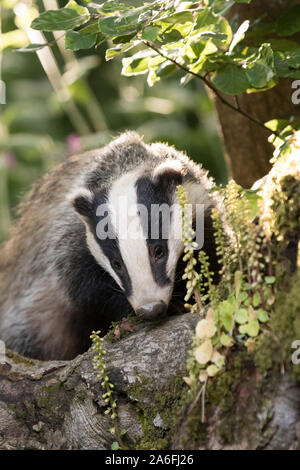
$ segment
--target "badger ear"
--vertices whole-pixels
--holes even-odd
[[[154,169],[152,176],[153,182],[156,186],[158,186],[164,190],[169,190],[174,188],[178,185],[182,183],[183,169],[181,163],[177,160],[167,160]]]
[[[79,215],[83,217],[88,218],[92,216],[93,212],[92,210],[93,206],[93,196],[91,192],[86,189],[83,188],[75,192],[70,196],[70,200],[74,208]]]

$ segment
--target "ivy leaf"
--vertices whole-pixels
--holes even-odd
[[[31,23],[31,28],[38,30],[47,31],[56,31],[69,30],[74,28],[84,23],[89,19],[88,15],[80,15],[73,9],[67,8],[63,8],[59,10],[50,10],[43,13]]]
[[[65,42],[65,46],[67,50],[77,51],[83,49],[89,49],[95,45],[96,43],[97,35],[95,34],[89,35],[85,35],[79,32],[73,31],[74,30],[69,30],[66,34]]]
[[[246,74],[244,70],[232,64],[228,64],[220,68],[214,75],[212,79],[212,83],[221,91],[226,94],[235,95],[245,92],[250,86]]]
[[[276,26],[276,31],[279,36],[290,36],[300,31],[300,5],[295,5],[286,11],[278,18]]]

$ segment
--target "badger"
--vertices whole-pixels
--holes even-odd
[[[182,241],[172,236],[180,223],[180,217],[176,217],[176,188],[180,183],[186,191],[188,200],[193,206],[200,205],[204,208],[204,248],[214,260],[215,248],[212,234],[211,211],[215,204],[212,194],[213,182],[201,166],[193,162],[184,154],[165,144],[155,143],[148,145],[134,132],[126,132],[103,148],[69,157],[46,175],[31,191],[19,208],[17,221],[10,238],[0,248],[0,337],[9,348],[23,355],[43,360],[69,360],[89,349],[91,330],[100,330],[104,335],[113,321],[118,321],[132,313],[145,320],[157,321],[174,312],[173,308],[184,295],[185,288],[181,281],[183,267],[182,256],[184,247]],[[158,214],[152,221],[151,206],[172,208],[166,235],[161,230],[162,217]],[[153,222],[158,236],[153,237],[148,229]],[[147,215],[141,215],[140,206],[148,209]],[[124,210],[120,200],[127,203],[130,211]]]

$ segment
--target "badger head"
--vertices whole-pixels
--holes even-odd
[[[80,189],[72,198],[73,207],[86,225],[86,236],[88,248],[98,264],[109,273],[124,293],[136,314],[143,319],[152,320],[165,316],[172,295],[177,263],[183,251],[183,246],[181,234],[182,214],[176,199],[176,187],[183,182],[184,171],[181,162],[175,159],[171,159],[159,164],[150,170],[145,171],[145,168],[138,168],[122,175],[105,189]]]

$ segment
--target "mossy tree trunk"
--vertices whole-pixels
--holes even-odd
[[[129,448],[136,449],[182,449],[210,449],[233,448],[254,449],[258,448],[277,449],[300,448],[300,388],[290,381],[287,375],[280,375],[276,369],[269,368],[263,374],[254,366],[253,359],[245,353],[233,355],[227,372],[212,381],[205,396],[205,410],[202,409],[201,400],[195,400],[182,378],[185,373],[186,361],[194,333],[196,315],[189,314],[172,318],[158,326],[140,325],[130,335],[114,343],[106,342],[108,374],[115,387],[115,391],[118,402],[118,416],[120,428],[127,430],[125,441]],[[14,353],[8,352],[5,363],[0,365],[0,449],[109,449],[115,438],[109,431],[112,425],[110,418],[105,415],[105,403],[101,396],[101,386],[92,365],[92,349],[70,362],[41,362],[23,358]],[[203,424],[200,417],[204,410],[208,421]]]
[[[245,188],[250,187],[257,180],[264,176],[271,169],[269,161],[272,157],[273,147],[268,141],[268,132],[222,103],[219,99],[210,94],[214,101],[219,118],[230,175]],[[300,107],[292,103],[292,92],[292,79],[281,79],[277,86],[265,92],[238,95],[236,98],[226,95],[226,99],[263,123],[273,119],[288,119],[292,116],[299,116]],[[252,22],[260,18],[268,22],[274,22],[284,10],[298,4],[299,0],[254,0],[249,4],[238,3],[230,10],[229,19],[238,18],[239,24],[248,19]],[[299,41],[300,35],[289,38]]]

